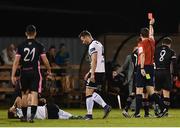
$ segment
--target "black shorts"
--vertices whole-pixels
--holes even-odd
[[[155,88],[158,92],[159,91],[162,89],[167,90],[171,90],[172,88],[172,83],[170,71],[165,69],[161,69],[159,70],[155,70]]]
[[[31,91],[39,92],[40,94],[41,90],[42,78],[40,72],[36,71],[23,71],[22,70],[20,79],[21,83],[21,90],[25,92],[26,91],[28,90]]]
[[[142,76],[140,66],[137,67],[137,73],[136,77],[137,75],[136,79],[136,83],[137,81],[136,87],[143,87],[150,86],[154,86],[154,66],[152,65],[146,65],[145,64],[144,69],[147,75],[148,73],[150,75],[150,79],[146,79],[146,77]]]
[[[100,86],[103,86],[105,82],[105,73],[95,73],[95,83],[91,82],[92,81],[88,82],[87,80],[86,85],[87,87],[97,89],[99,85]],[[89,74],[88,78],[90,78],[91,74]]]

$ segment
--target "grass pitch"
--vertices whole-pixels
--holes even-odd
[[[180,127],[180,109],[170,109],[169,112],[169,117],[159,118],[152,117],[150,118],[144,118],[143,116],[144,112],[142,111],[141,113],[142,117],[140,118],[124,118],[121,113],[121,112],[123,112],[118,109],[112,109],[112,110],[108,118],[106,119],[102,119],[103,114],[103,110],[101,109],[95,109],[93,112],[94,116],[93,114],[94,119],[92,120],[59,120],[35,120],[35,123],[21,122],[17,119],[7,119],[7,110],[5,109],[2,110],[0,110],[0,127],[171,127]],[[83,115],[86,113],[86,109],[63,109],[66,111],[71,113],[75,115]],[[153,114],[153,112],[151,109],[151,113]],[[132,114],[132,112],[129,113]]]

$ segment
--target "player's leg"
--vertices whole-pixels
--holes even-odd
[[[106,103],[103,99],[98,93],[94,91],[92,95],[94,101],[104,108],[104,114],[103,119],[106,118],[111,110],[111,106]],[[94,84],[99,85],[103,86],[104,84],[105,74],[103,73],[95,73],[95,79],[96,83]]]
[[[93,99],[92,95],[94,91],[94,89],[88,86],[86,86],[86,105],[87,113],[85,117],[86,120],[90,120],[93,119],[92,113],[93,113],[94,100]]]
[[[147,86],[146,88],[150,96],[151,100],[155,102],[155,104],[158,104],[161,111],[161,112],[158,116],[158,117],[162,117],[167,113],[167,109],[166,109],[162,99],[156,92],[155,94],[154,87],[152,86]]]
[[[164,101],[163,101],[165,106],[167,110],[167,113],[170,105],[170,91],[168,90],[163,90],[163,93]]]
[[[28,99],[27,101],[29,91],[25,91],[25,93],[23,90],[22,95],[22,103],[21,101],[22,107],[21,106],[22,110],[23,116],[21,119],[22,123],[23,122],[27,121],[27,111],[28,103]]]
[[[31,116],[29,120],[30,123],[33,123],[34,122],[34,118],[37,110],[38,100],[38,91],[42,92],[41,91],[41,89],[40,91],[42,84],[41,86],[42,81],[41,76],[38,72],[34,72],[32,75],[31,73],[29,78],[31,78],[30,95],[30,100],[31,98],[29,105],[30,103],[31,111]]]
[[[149,117],[150,116],[149,113],[149,104],[148,93],[146,93],[146,90],[143,95],[142,105],[144,109],[145,115],[144,113],[144,117]]]
[[[129,116],[128,111],[132,103],[135,98],[135,93],[131,93],[128,97],[126,101],[126,104],[124,110],[122,111],[122,115],[125,117],[130,118],[130,114]]]
[[[136,87],[136,107],[134,116],[135,118],[139,118],[140,116],[140,110],[142,106],[142,97],[143,91],[143,87]]]

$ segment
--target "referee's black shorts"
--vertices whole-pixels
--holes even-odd
[[[32,91],[39,92],[39,90],[41,87],[41,76],[39,72],[37,71],[29,70],[31,71],[23,71],[22,70],[20,79],[21,83],[21,91],[26,92],[27,90]]]
[[[171,74],[169,70],[165,69],[159,69],[157,70],[156,68],[155,73],[155,88],[158,92],[159,91],[162,89],[170,91],[172,89],[172,85]]]
[[[146,65],[145,64],[144,69],[147,75],[148,73],[150,77],[150,79],[148,79],[144,76],[142,76],[140,66],[137,67],[137,71],[136,80],[137,84],[136,82],[136,87],[143,87],[143,88],[147,86],[154,86],[154,66],[152,65]]]
[[[95,73],[95,83],[94,83],[87,81],[86,83],[86,87],[90,88],[97,89],[97,88],[99,85],[103,86],[105,82],[105,73]],[[89,74],[88,78],[90,78],[91,74]]]

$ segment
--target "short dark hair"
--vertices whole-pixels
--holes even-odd
[[[36,27],[33,25],[27,25],[26,30],[27,33],[36,32]]]
[[[170,45],[172,43],[172,39],[169,37],[164,37],[162,41],[162,44],[165,44]]]
[[[140,33],[142,36],[143,37],[149,37],[149,29],[147,28],[141,28]]]
[[[82,37],[87,36],[91,36],[91,33],[89,31],[85,30],[84,30],[79,34],[79,38]]]

